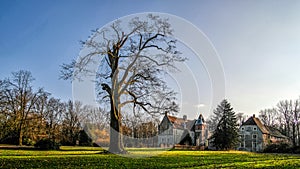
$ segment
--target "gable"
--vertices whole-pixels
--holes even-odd
[[[263,134],[269,134],[269,133],[268,129],[264,126],[260,120],[254,116],[255,117],[251,116],[253,117],[250,117],[247,121],[242,124],[242,126],[250,125],[254,125],[258,127]]]

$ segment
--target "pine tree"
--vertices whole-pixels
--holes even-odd
[[[220,113],[221,117],[214,132],[212,137],[214,145],[215,145],[218,150],[224,150],[233,149],[236,145],[238,142],[238,136],[239,136],[238,132],[238,128],[237,119],[234,111],[229,102],[225,99],[220,103],[215,111],[219,111],[217,112]]]

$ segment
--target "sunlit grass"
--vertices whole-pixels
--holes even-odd
[[[0,168],[300,168],[300,156],[296,155],[262,154],[238,151],[179,151],[175,150],[167,151],[164,149],[144,149],[128,149],[129,154],[122,156],[111,154],[100,154],[104,151],[98,147],[61,147],[62,151],[47,151],[25,150],[0,150]]]

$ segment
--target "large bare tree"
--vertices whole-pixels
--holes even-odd
[[[70,64],[66,64],[62,65],[62,74],[64,79],[75,78],[79,76],[82,72],[89,73],[88,64],[96,60],[93,59],[101,59],[101,65],[98,72],[98,85],[103,90],[99,93],[99,97],[102,102],[108,101],[110,106],[110,142],[109,151],[115,153],[125,153],[122,140],[121,129],[122,110],[126,108],[131,108],[133,113],[146,112],[153,116],[164,111],[175,111],[179,108],[175,102],[175,92],[168,88],[167,84],[164,78],[168,70],[176,70],[175,63],[184,61],[185,60],[176,49],[176,40],[172,39],[172,28],[167,19],[149,14],[146,18],[133,18],[126,27],[122,25],[120,20],[116,21],[107,28],[94,31],[93,35],[86,41],[82,42],[84,47],[88,52],[79,58],[77,62],[74,61]]]

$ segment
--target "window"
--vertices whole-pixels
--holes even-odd
[[[256,131],[257,131],[257,127],[253,127],[253,130]]]
[[[252,136],[253,139],[256,139],[257,137],[256,133],[255,135],[254,133]]]
[[[244,131],[244,127],[242,127],[241,130]]]

